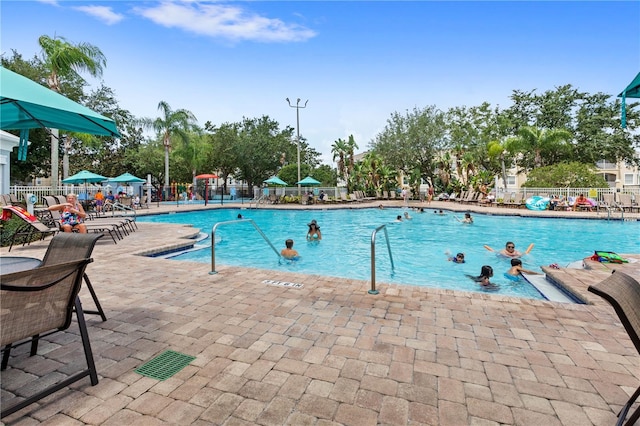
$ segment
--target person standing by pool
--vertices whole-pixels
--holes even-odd
[[[505,248],[499,251],[498,254],[506,257],[513,258],[517,258],[521,257],[526,254],[529,254],[534,246],[533,242],[528,246],[527,250],[523,253],[519,251],[515,250],[515,245],[512,241],[508,241],[505,245]],[[496,251],[488,245],[484,245],[485,249],[494,252]]]
[[[433,199],[434,193],[434,188],[432,184],[430,184],[427,191],[427,205],[430,205]],[[431,183],[430,180],[429,182]]]
[[[98,189],[94,198],[95,200],[96,210],[98,213],[102,212],[102,208],[104,203],[105,198],[103,193],[102,193],[101,189]]]
[[[281,250],[281,254],[284,258],[292,260],[295,260],[299,258],[299,255],[297,251],[293,249],[294,240],[290,239],[285,240],[285,248]]]
[[[308,225],[309,228],[308,231],[306,238],[309,241],[318,241],[322,239],[320,228],[317,223],[317,222],[314,218]]]

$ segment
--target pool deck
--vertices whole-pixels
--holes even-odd
[[[369,282],[217,265],[218,274],[209,275],[210,265],[142,257],[141,253],[178,247],[197,230],[184,226],[140,222],[139,230],[115,245],[106,238],[99,240],[87,271],[109,320],[103,322],[95,315],[88,315],[89,332],[100,379],[95,387],[86,378],[4,419],[4,424],[97,425],[215,424],[234,425],[500,425],[614,425],[617,412],[640,383],[640,358],[610,305],[585,289],[610,274],[611,265],[588,262],[588,269],[546,269],[547,274],[585,299],[589,304],[566,304],[485,294],[377,283],[378,295],[368,295]],[[3,406],[17,394],[31,394],[40,385],[72,373],[83,358],[76,324],[67,331],[42,340],[38,355],[29,359],[26,346],[14,351],[7,370],[1,373]],[[197,357],[193,362],[170,379],[159,381],[136,374],[133,370],[168,349]],[[601,218],[603,213],[545,212],[434,202],[430,205],[416,202],[410,205],[491,214]],[[49,240],[13,249],[9,255],[42,257]],[[193,205],[153,206],[142,214],[221,207]],[[640,261],[615,266],[640,279]],[[279,208],[341,208],[342,204],[316,206],[275,206]],[[94,306],[85,288],[80,294],[86,309]],[[278,282],[303,284],[301,288],[272,285]],[[349,204],[349,208],[372,207],[372,203]],[[401,201],[384,201],[386,207],[401,206]],[[637,214],[625,213],[625,219],[639,219]],[[249,207],[225,203],[224,207]],[[627,254],[639,261],[640,254]]]

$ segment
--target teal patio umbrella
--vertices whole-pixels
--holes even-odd
[[[295,184],[298,184],[304,186],[308,186],[319,185],[322,183],[318,181],[310,176],[308,176]]]
[[[125,173],[109,180],[112,182],[123,183],[141,183],[146,181],[145,179],[139,178],[129,173]]]
[[[87,183],[96,183],[105,181],[107,178],[103,176],[86,170],[83,170],[67,178],[62,180],[63,183],[70,184],[84,184],[85,188],[85,201],[87,197]]]
[[[621,127],[626,129],[626,98],[640,98],[640,71],[634,79],[618,96],[622,98],[621,105]]]
[[[103,176],[97,174],[86,170],[83,170],[61,181],[64,183],[70,184],[93,183],[101,182],[107,180],[107,178]]]
[[[272,176],[272,177],[264,181],[264,183],[276,185],[280,185],[284,186],[288,185],[287,183],[278,177],[276,176]]]
[[[97,113],[86,107],[77,103],[54,91],[8,69],[0,66],[0,130],[20,130],[20,143],[18,153],[18,160],[26,160],[28,134],[29,129],[43,127],[104,136],[120,137],[114,121]]]

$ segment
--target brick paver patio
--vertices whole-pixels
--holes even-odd
[[[5,424],[124,425],[186,424],[205,425],[379,425],[614,425],[617,412],[640,383],[640,358],[609,304],[589,295],[590,305],[568,304],[378,283],[379,295],[368,295],[369,282],[217,265],[218,275],[209,275],[210,265],[149,258],[135,255],[149,250],[178,245],[195,230],[184,226],[140,223],[138,231],[116,245],[104,238],[97,244],[88,272],[109,319],[104,323],[95,315],[88,315],[89,330],[100,381],[95,387],[85,379],[5,419]],[[70,373],[84,362],[76,325],[41,342],[38,356],[28,358],[27,347],[16,350],[2,376],[2,404]],[[135,374],[134,369],[168,349],[197,357],[191,364],[164,382]],[[587,284],[601,280],[606,270],[552,272],[584,294]],[[12,249],[11,255],[42,257],[48,241]],[[265,284],[264,279],[304,284],[302,288],[289,288]],[[81,292],[84,307],[92,307],[91,297]],[[633,265],[629,272],[640,278]]]

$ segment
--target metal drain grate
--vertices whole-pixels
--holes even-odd
[[[196,358],[194,357],[170,350],[168,350],[134,370],[134,371],[139,374],[162,381],[166,380],[174,375]]]

